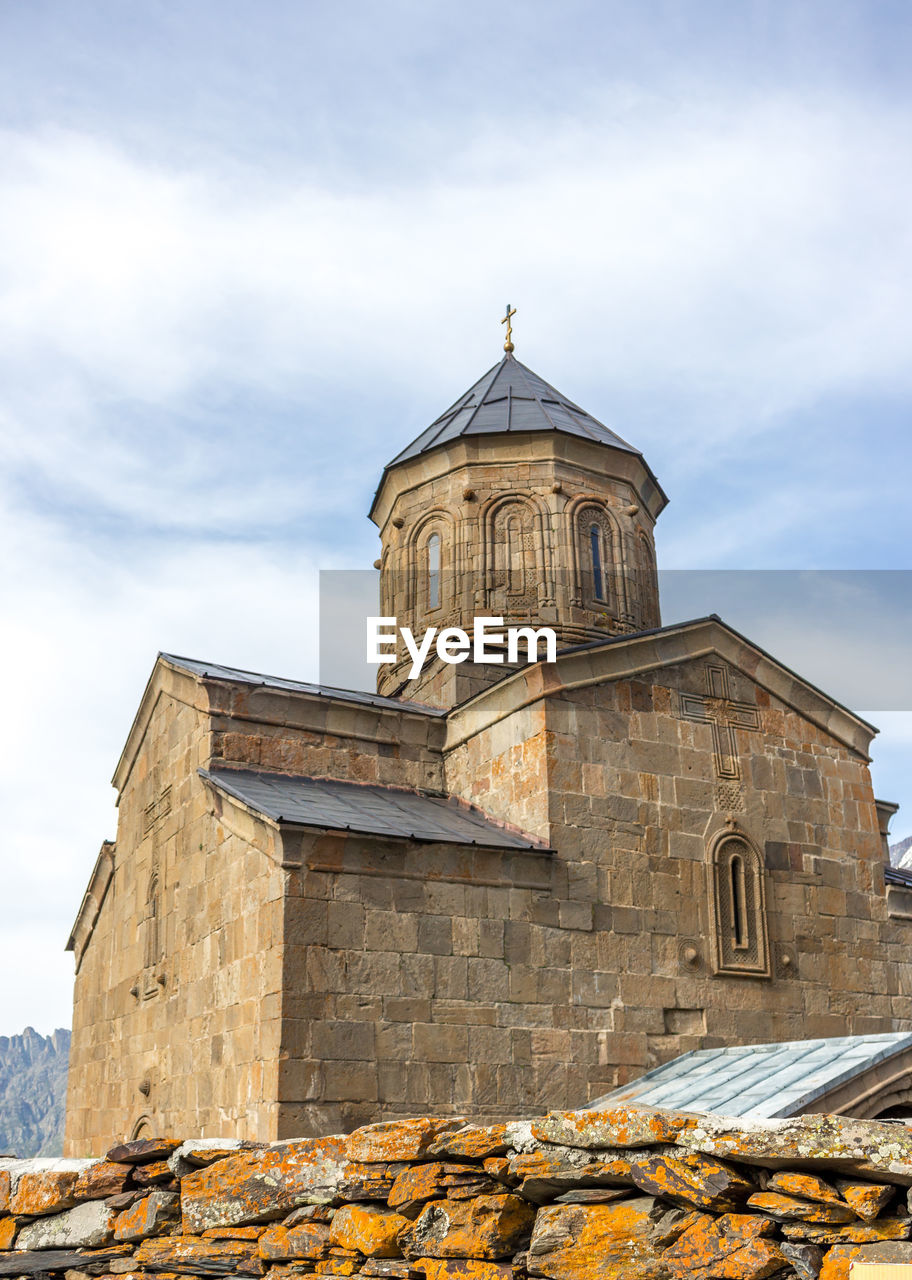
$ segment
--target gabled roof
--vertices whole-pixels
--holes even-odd
[[[303,682],[230,667],[215,663],[191,659],[162,652],[158,656],[167,663],[191,674],[205,678],[259,686],[272,689],[303,693],[371,706],[418,713],[434,717],[446,716],[446,711],[423,703],[319,684]]]
[[[543,842],[499,823],[473,807],[457,800],[401,788],[247,770],[199,769],[200,777],[273,822],[295,826],[307,826],[427,842],[444,842],[512,850],[550,851]]]
[[[589,1104],[586,1110],[629,1102],[662,1108],[715,1113],[729,1116],[767,1118],[788,1117],[820,1109],[813,1104],[880,1064],[912,1050],[912,1033],[891,1033],[878,1035],[862,1035],[690,1051]]]
[[[487,372],[444,413],[387,465],[394,466],[460,436],[514,432],[556,431],[589,439],[637,455],[639,451],[558,391],[511,354],[506,354],[500,362]]]

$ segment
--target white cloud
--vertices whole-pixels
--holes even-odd
[[[97,553],[82,543],[64,544],[54,528],[20,511],[0,524],[0,539],[11,552],[11,571],[0,601],[0,652],[5,670],[4,733],[0,739],[0,801],[4,812],[0,906],[0,966],[6,975],[27,974],[27,981],[6,981],[0,990],[0,1034],[16,1033],[27,1021],[45,1030],[70,1023],[72,960],[62,951],[101,841],[117,833],[110,779],[158,648],[264,671],[277,664],[281,674],[317,679],[316,582],[304,555],[277,557],[270,548],[198,543],[129,549],[124,555]]]

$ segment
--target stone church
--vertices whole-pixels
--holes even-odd
[[[668,499],[643,455],[517,360],[508,341],[505,357],[385,467],[370,514],[380,531],[381,612],[415,628],[469,626],[478,614],[556,629],[557,659],[529,664],[431,662],[411,681],[405,652],[380,669],[377,694],[346,691],[160,653],[113,776],[120,803],[117,840],[103,843],[69,940],[76,966],[66,1152],[102,1152],[113,1138],[165,1132],[268,1140],[347,1130],[368,1121],[430,1111],[493,1119],[581,1105],[689,1049],[912,1029],[912,888],[886,866],[886,829],[893,806],[875,800],[868,769],[873,727],[714,616],[661,625],[653,528]]]

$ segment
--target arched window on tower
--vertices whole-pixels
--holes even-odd
[[[759,853],[743,836],[730,834],[717,841],[712,853],[711,872],[711,896],[714,922],[716,973],[761,976],[769,976],[769,958],[763,870]]]
[[[427,587],[427,609],[437,609],[440,605],[440,569],[441,565],[440,536],[436,532],[431,534],[427,541],[426,552]]]
[[[614,554],[614,530],[610,519],[603,509],[592,506],[583,508],[577,517],[577,540],[581,578],[581,596],[583,604],[603,612],[616,613],[616,587],[612,580],[616,565],[616,558]]]
[[[601,546],[602,532],[598,525],[594,523],[590,527],[590,547],[591,567],[593,586],[593,596],[597,601],[602,602],[606,600],[605,591],[602,550]]]

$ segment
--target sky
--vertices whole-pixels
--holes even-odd
[[[674,617],[699,615],[715,590],[760,642],[878,723],[874,770],[877,793],[904,803],[892,834],[912,835],[912,701],[908,689],[912,369],[908,301],[912,264],[912,7],[887,0],[631,0],[477,3],[184,0],[0,0],[0,648],[6,672],[0,787],[4,818],[0,849],[0,1034],[70,1025],[72,958],[62,951],[101,841],[116,832],[110,777],[158,649],[298,678],[318,679],[318,571],[368,568],[378,549],[366,512],[382,466],[500,357],[504,303],[513,303],[516,356],[644,452],[672,500],[656,532],[660,564],[671,573],[702,571],[700,590],[670,589]],[[745,603],[745,585],[775,571],[788,589]]]

